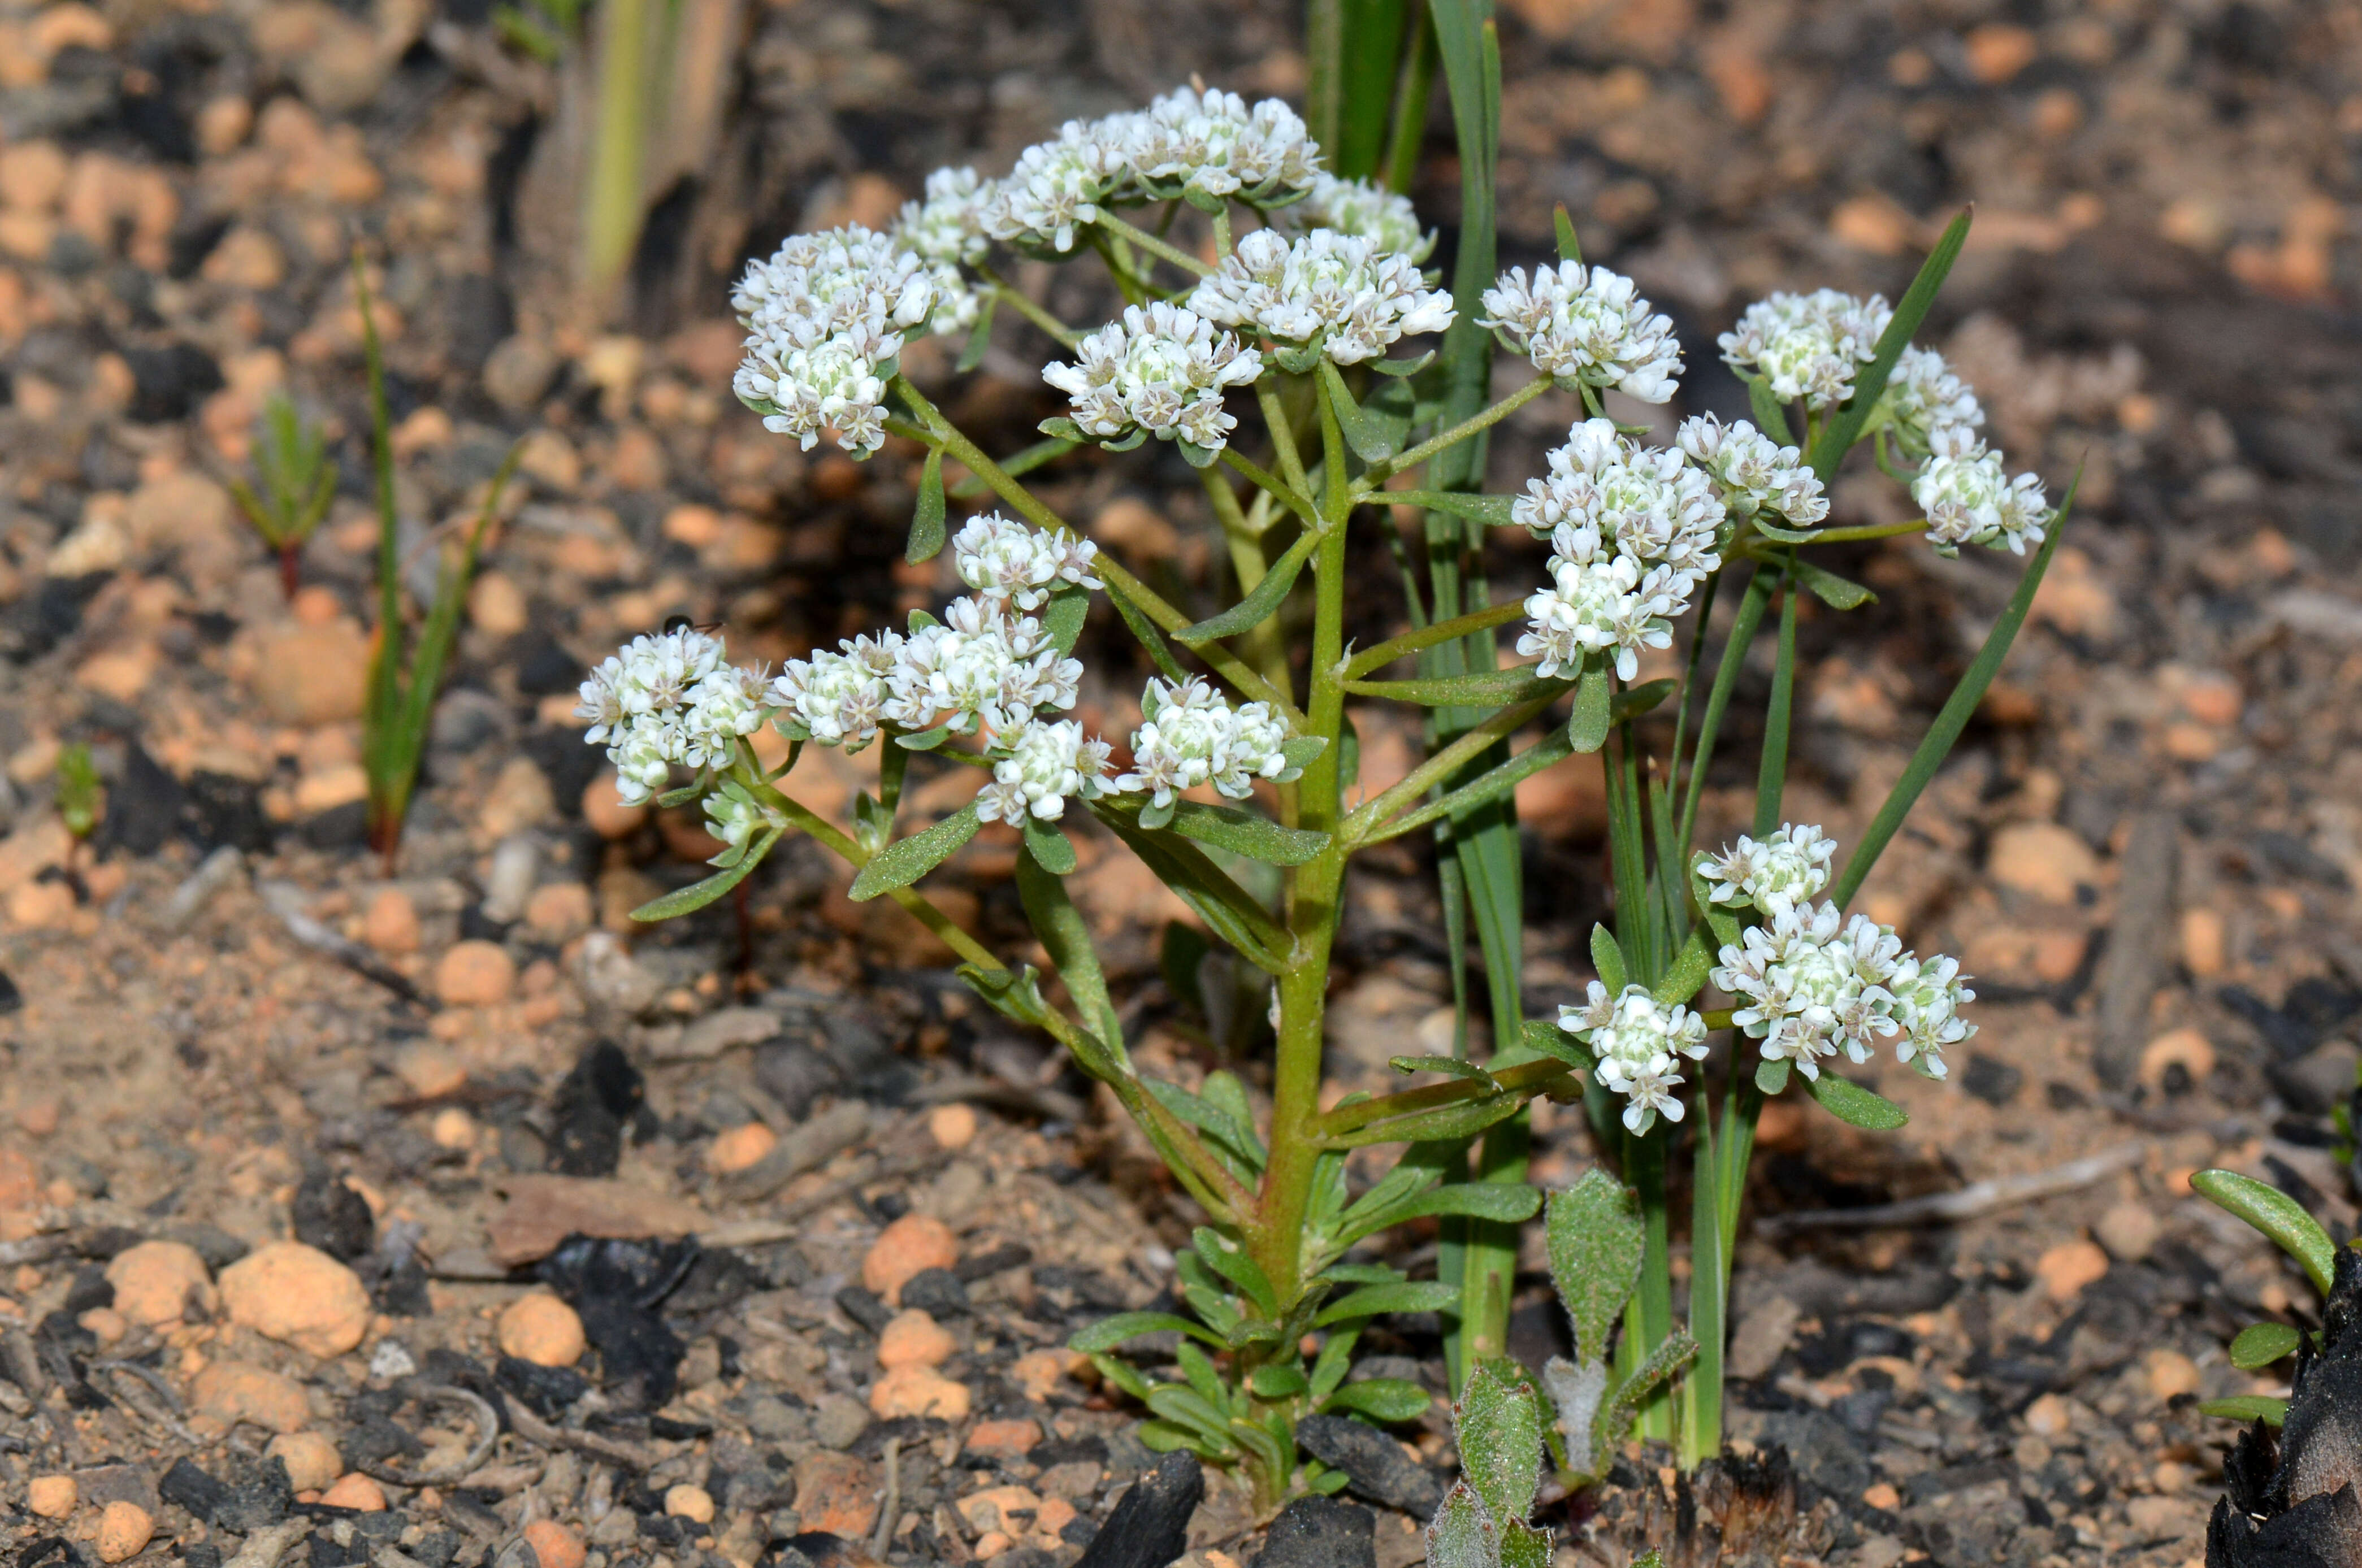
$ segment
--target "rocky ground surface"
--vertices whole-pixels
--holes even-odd
[[[0,1528],[17,1562],[752,1564],[796,1536],[815,1562],[1074,1563],[1128,1495],[1098,1552],[1184,1530],[1197,1568],[1253,1560],[1261,1522],[1229,1481],[1162,1473],[1065,1339],[1096,1315],[1159,1299],[1189,1218],[1087,1085],[968,997],[939,948],[802,850],[775,855],[744,906],[644,932],[624,916],[712,852],[696,819],[623,808],[569,716],[582,665],[672,613],[724,623],[741,656],[781,658],[941,598],[939,574],[898,564],[916,466],[799,455],[732,403],[722,279],[738,250],[796,226],[884,216],[946,159],[994,170],[1065,115],[1130,103],[1193,71],[1248,92],[1298,90],[1289,7],[1215,0],[1058,7],[791,0],[755,8],[711,179],[740,226],[652,267],[626,334],[558,319],[518,220],[555,78],[507,53],[469,0],[67,0],[0,20]],[[2362,145],[2362,9],[2338,4],[1903,5],[1504,0],[1506,249],[1539,256],[1556,201],[1683,325],[1694,374],[1677,411],[1735,408],[1711,335],[1772,286],[1897,288],[1954,203],[1980,208],[1935,334],[2055,495],[2082,465],[2080,514],[2004,679],[1867,893],[1867,907],[1976,973],[1982,1029],[1948,1087],[1884,1073],[1912,1126],[1877,1138],[1776,1107],[1766,1124],[1738,1288],[1732,1461],[1689,1487],[1637,1452],[1604,1499],[1554,1504],[1565,1563],[1622,1566],[1643,1538],[1713,1561],[1689,1519],[1723,1519],[1732,1561],[2176,1565],[2197,1560],[2229,1434],[2196,1400],[2279,1385],[2230,1368],[2223,1343],[2250,1318],[2314,1310],[2305,1281],[2187,1187],[2208,1164],[2256,1173],[2349,1229],[2356,1214],[2331,1117],[2354,1090],[2362,996],[2362,613],[2356,149]],[[359,237],[384,302],[404,515],[418,532],[467,510],[519,437],[524,485],[476,584],[408,835],[392,872],[362,850],[358,726],[374,547],[349,247]],[[1890,543],[1854,563],[1882,598],[1855,617],[1807,616],[1793,815],[1851,837],[2001,603],[2014,565]],[[1349,1085],[1450,1037],[1449,986],[1425,854],[1408,848],[1358,872],[1336,983],[1335,1075]],[[1524,792],[1531,1014],[1580,992],[1603,882],[1596,784],[1565,767]],[[282,387],[330,429],[343,488],[291,603],[229,500],[264,398]],[[1177,909],[1125,856],[1086,836],[1077,893],[1131,992],[1142,1060],[1187,1081],[1217,1064],[1208,1024],[1158,978],[1158,932]],[[1043,488],[1108,546],[1211,607],[1208,523],[1186,479],[1141,454],[1051,471]],[[1442,1404],[1355,1476],[1379,1564],[1401,1568],[1451,1455]],[[1010,332],[957,410],[1006,448],[1040,416],[1036,344]],[[945,897],[1016,951],[1009,843],[987,835],[943,874]],[[77,848],[50,804],[60,748],[89,742],[108,786],[104,824]],[[1372,1371],[1441,1383],[1436,1322],[1406,1318],[1368,1337]],[[1995,1181],[1993,1206],[1959,1223],[1863,1224],[1861,1209]],[[1593,1157],[1578,1117],[1541,1108],[1537,1179],[1566,1181]],[[1540,402],[1504,433],[1496,486],[1522,477],[1569,411]],[[1519,1299],[1518,1352],[1545,1356],[1559,1331],[1538,1259]],[[1118,732],[1138,680],[1109,652],[1085,717]],[[1365,716],[1364,779],[1407,765],[1409,733]],[[799,772],[815,806],[841,809],[861,775],[831,756]],[[1448,225],[1457,184],[1440,129],[1420,196]],[[1712,833],[1739,821],[1752,782],[1735,772],[1708,794]],[[1842,488],[1850,519],[1897,515],[1875,478]],[[1327,1563],[1318,1532],[1268,1548],[1273,1565]],[[1733,1497],[1772,1521],[1741,1546]],[[1433,1235],[1388,1242],[1418,1271]]]

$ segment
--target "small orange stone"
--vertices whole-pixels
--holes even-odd
[[[910,1310],[898,1313],[881,1332],[877,1354],[879,1366],[889,1371],[907,1366],[940,1367],[958,1348],[953,1335],[924,1310]]]
[[[582,1568],[587,1556],[585,1543],[566,1527],[549,1519],[536,1519],[525,1527],[523,1532],[524,1540],[533,1552],[538,1568]]]
[[[570,1366],[579,1360],[588,1346],[580,1317],[564,1300],[546,1291],[535,1291],[520,1298],[502,1312],[497,1324],[498,1343],[504,1354],[537,1365],[551,1367]]]
[[[513,961],[499,944],[480,939],[458,942],[442,956],[436,968],[436,992],[447,1005],[462,1006],[495,1005],[507,1000],[513,989],[516,974]]]
[[[72,1475],[54,1475],[36,1477],[28,1484],[26,1507],[38,1517],[51,1519],[64,1519],[73,1512],[79,1502],[79,1486]]]
[[[630,837],[643,827],[649,818],[650,810],[646,804],[631,805],[624,801],[617,790],[615,774],[610,770],[598,774],[584,790],[579,806],[585,823],[602,838],[613,840]]]
[[[2069,1302],[2106,1275],[2110,1266],[2107,1254],[2095,1244],[2087,1240],[2059,1244],[2045,1252],[2034,1266],[2047,1296],[2058,1302]]]
[[[718,1175],[726,1175],[747,1169],[759,1163],[778,1143],[778,1135],[761,1122],[749,1122],[723,1132],[714,1138],[707,1152],[706,1162],[709,1169]]]
[[[964,1148],[974,1140],[979,1128],[977,1114],[972,1107],[963,1103],[939,1105],[929,1113],[928,1133],[938,1146],[947,1151]]]
[[[102,1563],[112,1564],[125,1562],[143,1552],[154,1535],[155,1521],[146,1509],[132,1501],[118,1499],[108,1502],[102,1512],[93,1543]]]
[[[931,1268],[949,1268],[958,1261],[957,1239],[947,1224],[928,1215],[908,1214],[889,1224],[866,1254],[862,1263],[862,1283],[892,1305],[899,1305],[901,1287],[918,1274]]]
[[[320,1502],[322,1506],[345,1508],[361,1512],[378,1512],[386,1509],[386,1499],[379,1484],[367,1475],[356,1471],[344,1475],[322,1493]]]
[[[1043,1442],[1039,1424],[1030,1419],[983,1420],[972,1428],[964,1445],[967,1452],[1000,1457],[1021,1457]]]
[[[965,1385],[944,1376],[930,1366],[914,1365],[900,1366],[885,1373],[872,1387],[868,1402],[872,1411],[885,1420],[923,1416],[953,1422],[966,1420],[972,1407],[972,1394]]]

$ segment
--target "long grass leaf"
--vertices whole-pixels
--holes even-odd
[[[1823,431],[1809,455],[1813,468],[1826,484],[1860,435],[1882,396],[1893,367],[1917,331],[1965,243],[1973,214],[1973,208],[1962,211],[1947,228],[1896,307],[1875,349],[1873,360],[1855,378],[1853,393]]]
[[[1783,584],[1773,678],[1766,713],[1765,732],[1760,753],[1757,800],[1752,830],[1758,839],[1765,839],[1779,827],[1786,774],[1794,696],[1798,594],[1793,581]]]

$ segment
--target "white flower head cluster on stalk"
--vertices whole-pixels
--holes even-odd
[[[827,429],[848,454],[866,457],[883,443],[885,382],[895,371],[906,332],[923,326],[939,300],[935,278],[915,252],[858,225],[820,234],[790,236],[771,258],[751,262],[733,293],[733,306],[748,335],[733,389],[772,432],[794,436],[809,451]]]
[[[790,732],[799,727],[806,737],[825,746],[841,746],[849,753],[860,751],[877,736],[889,696],[889,680],[899,660],[904,638],[890,630],[842,641],[837,651],[815,650],[809,659],[789,660],[774,679],[767,695],[771,704],[781,710]]]
[[[1751,906],[1772,916],[1794,909],[1800,900],[1809,900],[1827,885],[1836,843],[1815,826],[1786,824],[1760,841],[1743,834],[1718,856],[1701,855],[1697,868],[1699,876],[1710,885],[1710,903],[1726,905]]]
[[[1069,395],[1075,424],[1089,436],[1114,442],[1138,429],[1161,438],[1177,438],[1207,451],[1222,449],[1237,422],[1223,408],[1223,393],[1231,387],[1251,385],[1263,372],[1262,356],[1187,308],[1161,302],[1126,308],[1122,319],[1084,337],[1076,346],[1074,362],[1054,361],[1043,369],[1044,380]]]
[[[1036,617],[1013,613],[1004,599],[978,596],[958,598],[946,609],[944,620],[919,627],[904,638],[887,682],[889,692],[882,717],[900,729],[917,733],[945,727],[954,733],[1008,738],[1032,723],[1039,711],[1072,708],[1083,668],[1079,661],[1062,654]]]
[[[1383,249],[1370,240],[1320,228],[1292,241],[1266,228],[1246,236],[1215,272],[1199,282],[1187,300],[1190,310],[1221,325],[1256,329],[1284,346],[1277,356],[1284,368],[1305,371],[1322,354],[1338,365],[1350,365],[1382,356],[1401,337],[1447,329],[1455,316],[1449,292],[1429,288],[1410,257]]]
[[[975,323],[983,300],[966,271],[984,261],[989,246],[983,214],[988,189],[971,167],[940,169],[927,178],[923,198],[904,203],[891,234],[892,243],[914,254],[925,264],[938,293],[930,325],[938,334],[966,331]]]
[[[1482,297],[1486,314],[1479,323],[1496,330],[1504,343],[1568,390],[1581,385],[1616,389],[1645,402],[1663,403],[1675,392],[1682,366],[1680,346],[1671,318],[1656,313],[1628,278],[1573,260],[1536,268],[1530,284],[1523,269],[1507,269]]]
[[[1703,1059],[1707,1053],[1705,1021],[1683,1005],[1662,1005],[1645,986],[1628,984],[1619,995],[1611,996],[1605,985],[1595,980],[1589,984],[1586,1005],[1561,1007],[1559,1027],[1581,1039],[1594,1055],[1600,1086],[1627,1097],[1623,1124],[1634,1134],[1647,1133],[1660,1113],[1673,1123],[1683,1119],[1685,1109],[1677,1093],[1682,1085],[1682,1058]]]
[[[1930,454],[1911,485],[1912,497],[1927,517],[1926,537],[1940,554],[1953,555],[1964,543],[2007,548],[2016,555],[2044,541],[2051,514],[2039,477],[2030,472],[2009,477],[1999,451],[1991,450],[1966,426],[1941,427],[1933,433]]]
[[[1800,901],[1741,933],[1741,942],[1723,946],[1711,981],[1738,1001],[1732,1024],[1760,1043],[1763,1059],[1790,1061],[1809,1079],[1817,1079],[1821,1063],[1841,1053],[1857,1064],[1868,1062],[1881,1038],[1895,1039],[1898,1058],[1932,1079],[1947,1075],[1943,1051],[1976,1032],[1959,1014],[1974,994],[1962,985],[1957,961],[1941,955],[1924,960],[1903,949],[1894,931],[1859,914],[1848,919],[1835,905]]]
[[[785,815],[755,800],[744,788],[733,781],[725,781],[703,801],[709,834],[727,846],[723,851],[713,858],[713,863],[734,861],[761,834],[787,826]]]
[[[1950,368],[1939,352],[1908,345],[1900,354],[1881,399],[1880,409],[1895,446],[1903,456],[1915,460],[1927,456],[1938,432],[1972,432],[1984,423],[1985,414],[1973,390]]]
[[[1538,673],[1548,678],[1579,667],[1589,653],[1612,651],[1620,678],[1633,679],[1640,648],[1671,646],[1671,619],[1686,609],[1694,586],[1721,565],[1716,544],[1725,510],[1710,479],[1677,449],[1646,449],[1617,433],[1612,422],[1597,418],[1573,426],[1568,443],[1549,454],[1550,475],[1532,481],[1511,508],[1513,521],[1551,542],[1551,585],[1526,600],[1530,627],[1518,644],[1519,652],[1541,659]]]
[[[1120,782],[1108,777],[1111,748],[1103,740],[1086,738],[1079,721],[1036,722],[1022,730],[1008,747],[1008,755],[995,763],[993,781],[979,791],[977,800],[979,819],[1021,825],[1027,817],[1050,822],[1063,816],[1067,796],[1095,799],[1120,790]]]
[[[1807,295],[1778,292],[1749,306],[1732,330],[1718,338],[1726,362],[1743,373],[1760,377],[1782,403],[1803,398],[1815,410],[1832,408],[1849,396],[1859,369],[1874,358],[1877,343],[1893,314],[1882,295],[1864,300],[1825,288]]]
[[[1101,589],[1105,584],[1092,573],[1098,547],[1065,530],[1045,532],[995,512],[971,518],[951,541],[955,566],[963,582],[988,600],[1007,601],[1021,612],[1036,609],[1063,587]]]
[[[764,718],[762,676],[724,663],[724,646],[721,639],[686,628],[638,638],[604,661],[581,685],[577,716],[589,721],[586,741],[604,745],[617,771],[617,792],[628,804],[641,804],[667,787],[673,765],[699,768],[723,765],[733,758],[738,738],[753,733]]]
[[[1209,783],[1221,794],[1236,800],[1249,797],[1257,778],[1283,784],[1301,776],[1301,768],[1286,757],[1287,727],[1266,703],[1253,702],[1233,708],[1202,679],[1194,676],[1177,685],[1153,676],[1142,696],[1143,723],[1132,735],[1133,767],[1115,782],[1116,789],[1148,792],[1155,807],[1168,807],[1182,792]]]
[[[1360,179],[1343,181],[1323,171],[1316,175],[1308,193],[1299,202],[1272,214],[1273,227],[1292,238],[1323,228],[1370,241],[1382,250],[1398,254],[1416,263],[1426,261],[1436,247],[1437,234],[1424,228],[1409,198]]]
[[[991,237],[1027,247],[1064,253],[1075,248],[1076,231],[1096,223],[1130,177],[1128,115],[1094,121],[1068,121],[1054,139],[1024,148],[1010,173],[989,186],[983,202],[983,224]]]
[[[1712,413],[1685,420],[1676,435],[1679,447],[1698,466],[1710,475],[1731,511],[1744,518],[1769,510],[1794,528],[1815,527],[1826,520],[1830,506],[1821,482],[1795,446],[1781,446],[1743,419],[1726,426]]]

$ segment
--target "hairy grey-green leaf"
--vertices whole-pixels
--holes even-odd
[[[1529,1512],[1538,1486],[1542,1457],[1542,1424],[1538,1398],[1529,1382],[1486,1361],[1471,1372],[1452,1413],[1464,1480],[1477,1491],[1496,1522],[1522,1521]]]
[[[1503,1568],[1498,1530],[1477,1494],[1463,1481],[1453,1486],[1425,1531],[1427,1568]]]
[[[1554,1423],[1563,1442],[1569,1470],[1579,1475],[1595,1476],[1604,1473],[1608,1457],[1597,1441],[1598,1419],[1606,1398],[1609,1373],[1605,1362],[1588,1361],[1579,1365],[1553,1356],[1546,1365],[1541,1376],[1555,1408]]]
[[[1499,1541],[1500,1559],[1504,1568],[1548,1568],[1551,1560],[1552,1530],[1513,1519],[1502,1525]]]
[[[1698,1346],[1685,1330],[1676,1329],[1652,1350],[1638,1369],[1616,1390],[1604,1415],[1601,1430],[1602,1445],[1611,1447],[1619,1442],[1639,1409],[1656,1390],[1674,1378],[1696,1358]]]
[[[1645,1229],[1635,1195],[1603,1169],[1595,1166],[1571,1187],[1551,1196],[1546,1213],[1546,1235],[1553,1279],[1573,1324],[1578,1358],[1586,1362],[1606,1360],[1612,1331],[1639,1280],[1645,1246]]]

